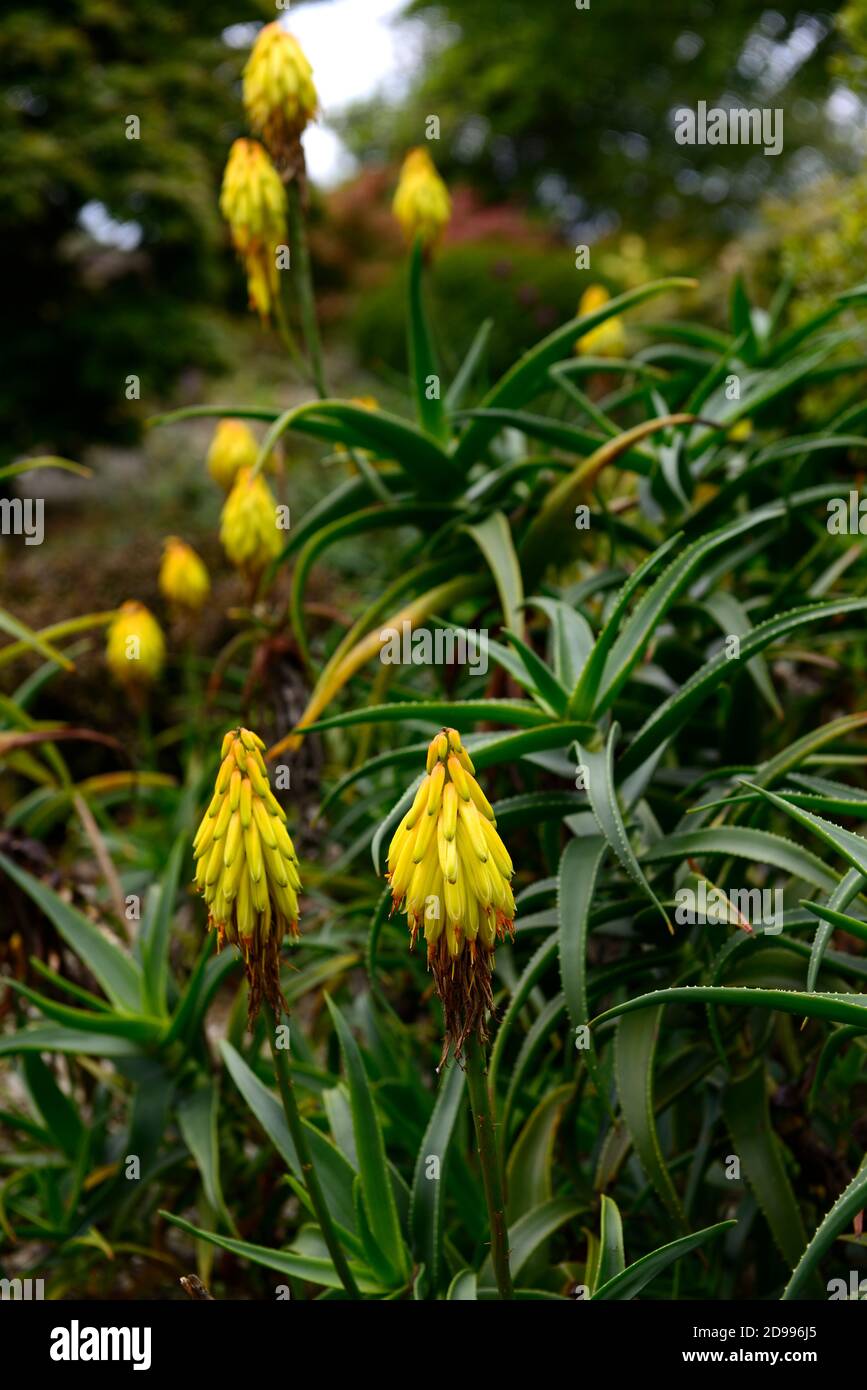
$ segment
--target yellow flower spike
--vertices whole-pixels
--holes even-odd
[[[469,787],[471,800],[482,815],[493,824],[496,824],[495,814],[486,796],[471,774],[469,782]]]
[[[198,553],[189,545],[175,536],[166,538],[159,574],[159,588],[168,603],[179,610],[194,614],[202,608],[210,592],[210,579],[206,568]]]
[[[235,769],[235,762],[230,745],[229,753],[222,760],[216,784],[216,795],[222,797],[228,787],[232,775]]]
[[[279,977],[280,950],[286,933],[297,938],[299,877],[294,846],[280,819],[270,813],[261,788],[272,798],[262,755],[263,742],[248,730],[237,728],[225,735],[215,792],[194,839],[197,884],[209,908],[209,927],[217,931],[219,950],[228,942],[242,949],[249,988],[248,1021],[252,1026],[264,997],[278,1014],[284,1006]]]
[[[429,785],[427,807],[427,814],[431,816],[436,815],[440,808],[443,788],[445,779],[445,769],[442,763],[437,763],[429,779]]]
[[[440,817],[437,822],[437,851],[442,872],[446,883],[457,884],[459,864],[457,843],[453,840],[448,841],[445,836],[442,818]]]
[[[266,25],[260,30],[243,73],[243,101],[252,128],[262,136],[273,156],[282,159],[291,154],[306,126],[316,115],[318,100],[312,77],[312,68],[297,40],[276,21]]]
[[[469,779],[468,775],[460,761],[454,754],[448,757],[448,771],[461,799],[466,802],[470,801]]]
[[[239,814],[233,812],[231,816],[225,840],[224,865],[227,869],[231,868],[242,847],[242,828]]]
[[[425,808],[430,788],[430,780],[429,776],[422,779],[409,812],[403,823],[405,828],[409,830],[413,828]]]
[[[504,879],[510,879],[514,872],[512,862],[494,825],[491,821],[482,821],[482,827],[491,855],[497,868]]]
[[[465,749],[461,748],[457,755],[464,770],[472,776],[475,774],[475,767],[469,755]]]
[[[444,789],[443,796],[442,821],[444,838],[450,842],[455,838],[457,828],[458,798],[454,783],[450,782]]]
[[[220,808],[214,821],[213,838],[220,841],[226,834],[232,813],[231,800],[229,796],[223,796]]]
[[[264,843],[273,849],[277,843],[274,821],[261,799],[257,795],[252,801],[253,815],[258,829]]]
[[[212,818],[206,817],[201,824],[193,843],[194,854],[198,856],[203,855],[210,847],[213,841],[215,822]]]
[[[166,650],[162,630],[150,610],[137,601],[127,601],[118,609],[108,628],[106,652],[106,661],[115,680],[131,695],[139,695],[157,680],[164,666]]]
[[[213,480],[226,492],[230,490],[240,470],[253,467],[257,460],[259,448],[255,435],[243,420],[229,418],[220,421],[211,441],[206,460],[207,468]]]
[[[222,841],[215,840],[207,857],[204,874],[204,882],[209,887],[217,883],[223,869],[224,846]]]
[[[408,153],[403,163],[393,203],[393,212],[411,245],[419,235],[426,250],[433,248],[440,240],[451,217],[451,200],[448,190],[425,149],[419,146]]]
[[[618,316],[614,316],[577,340],[574,350],[581,355],[621,357],[626,351],[626,336],[622,321]],[[584,292],[578,307],[579,315],[590,314],[602,308],[611,299],[606,287],[598,284],[590,285]]]
[[[487,844],[483,830],[481,817],[471,801],[460,802],[459,810],[462,824],[466,829],[473,851],[480,862],[486,863],[488,858]]]
[[[226,913],[229,909],[229,905],[236,896],[242,875],[245,869],[245,857],[237,854],[231,865],[226,865],[220,884],[220,890],[222,894],[222,905]]]
[[[224,173],[219,208],[228,223],[233,244],[246,269],[250,303],[264,321],[268,320],[279,291],[278,247],[288,244],[286,190],[264,147],[254,140],[238,139],[232,145]]]
[[[413,946],[421,927],[426,941],[428,961],[445,1014],[444,1062],[451,1050],[458,1059],[469,1036],[475,1032],[483,1043],[487,1037],[486,1020],[493,1007],[491,976],[496,940],[514,932],[515,905],[509,881],[512,874],[512,862],[496,830],[490,805],[468,768],[459,733],[446,728],[430,742],[427,759],[428,774],[418,788],[410,811],[399,823],[387,852],[388,872],[394,908],[405,912]]]
[[[417,864],[423,861],[436,830],[437,819],[435,815],[425,815],[420,825],[414,840],[414,847],[413,862]]]
[[[266,773],[260,758],[258,763],[254,757],[250,761],[248,770],[253,790],[255,793],[267,801],[267,798],[270,790]]]
[[[263,857],[268,867],[269,873],[277,885],[284,888],[289,885],[289,877],[284,859],[278,849],[272,849],[265,847],[263,851]]]
[[[267,807],[271,816],[275,817],[284,822],[286,821],[286,813],[276,800],[269,788],[268,792],[264,799]]]
[[[253,475],[248,469],[242,469],[224,505],[221,519],[220,538],[230,563],[254,582],[259,578],[269,562],[279,554],[282,547],[277,522],[276,502],[266,481],[261,475]],[[238,745],[243,755],[243,746]]]
[[[264,872],[264,860],[261,840],[256,827],[251,820],[244,829],[243,833],[245,854],[250,875],[255,882],[259,882]]]

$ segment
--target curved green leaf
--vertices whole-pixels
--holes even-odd
[[[88,919],[58,896],[53,890],[0,852],[0,867],[24,891],[51,922],[68,946],[77,953],[104,990],[107,996],[118,1008],[136,1012],[142,1007],[142,975],[138,966],[127,953],[111,941]]]
[[[724,652],[703,665],[690,679],[658,707],[637,733],[622,760],[622,770],[624,774],[638,766],[661,743],[668,739],[728,676],[731,670],[730,660]],[[863,611],[867,606],[867,599],[843,599],[811,606],[805,606],[768,620],[756,627],[742,639],[740,646],[740,661],[747,661],[767,646],[801,626],[827,620],[842,614]]]
[[[595,1301],[612,1300],[631,1300],[655,1277],[674,1262],[738,1223],[730,1219],[681,1238],[632,1263],[621,1273],[599,1288],[592,1296]]]
[[[441,1083],[434,1108],[417,1155],[410,1208],[410,1225],[414,1257],[428,1269],[434,1291],[440,1287],[442,1276],[442,1253],[446,1166],[449,1148],[462,1107],[465,1087],[465,1073],[460,1066],[454,1065],[448,1069]],[[438,1172],[430,1178],[427,1171],[431,1156],[438,1160]]]
[[[613,765],[613,750],[620,730],[616,723],[611,727],[605,748],[592,751],[580,746],[579,755],[588,772],[587,791],[593,813],[605,839],[625,869],[655,905],[665,921],[669,931],[674,932],[666,910],[649,883],[637,859],[627,836],[614,784]]]
[[[790,1301],[809,1294],[810,1285],[821,1261],[828,1252],[836,1239],[867,1207],[867,1168],[863,1166],[827,1213],[800,1259],[782,1295],[784,1301]]]
[[[766,1218],[780,1252],[790,1267],[798,1262],[807,1242],[806,1232],[779,1149],[779,1141],[773,1131],[770,1119],[764,1062],[760,1060],[741,1075],[730,1079],[726,1087],[722,1109],[740,1162],[741,1176],[749,1186]]]
[[[653,1068],[664,1007],[659,1006],[622,1017],[617,1030],[615,1049],[615,1065],[618,1093],[624,1119],[643,1169],[675,1224],[685,1230],[687,1224],[686,1215],[662,1154],[655,1122],[653,1090]]]
[[[676,986],[620,1002],[592,1019],[593,1027],[625,1014],[669,1003],[726,1004],[751,1008],[762,1008],[854,1026],[861,1031],[867,1031],[867,994],[821,994],[790,990],[731,986]]]
[[[497,588],[504,616],[504,625],[521,635],[523,627],[522,609],[523,599],[523,586],[521,572],[508,521],[501,511],[494,510],[483,521],[468,525],[463,528],[473,539],[483,554],[492,572]]]
[[[204,1230],[165,1210],[160,1211],[161,1216],[196,1239],[200,1239],[247,1260],[288,1276],[329,1288],[342,1289],[341,1280],[330,1260],[288,1251],[274,1250]],[[349,1262],[349,1266],[358,1287],[363,1294],[384,1295],[389,1291],[374,1278],[366,1267]]]
[[[604,1286],[617,1276],[623,1273],[625,1264],[622,1223],[620,1212],[614,1200],[603,1193],[601,1199],[599,1258],[591,1291],[591,1295]]]
[[[407,1251],[402,1239],[379,1120],[358,1046],[341,1012],[326,993],[325,998],[337,1035],[346,1069],[364,1207],[372,1235],[394,1275],[402,1281],[408,1279],[410,1272]]]

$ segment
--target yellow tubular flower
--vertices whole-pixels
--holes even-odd
[[[417,791],[411,807],[398,826],[388,851],[388,872],[394,908],[405,912],[414,946],[420,927],[427,943],[428,960],[445,1013],[445,1039],[441,1065],[451,1048],[459,1059],[466,1039],[474,1032],[486,1040],[486,1018],[493,1008],[491,978],[496,940],[514,932],[515,903],[510,884],[513,865],[498,833],[493,810],[475,779],[473,766],[456,729],[444,729],[429,745],[426,774]]]
[[[176,537],[168,537],[164,544],[164,551],[159,574],[159,588],[169,603],[180,609],[195,613],[200,609],[206,600],[210,591],[210,581],[207,569],[197,552],[185,542]]]
[[[243,101],[252,128],[262,136],[274,157],[284,157],[296,144],[306,125],[315,117],[318,103],[317,95],[312,79],[312,68],[296,39],[276,21],[264,26],[258,35],[243,73]]]
[[[106,659],[110,670],[116,681],[129,692],[142,692],[158,679],[164,665],[166,650],[162,630],[150,610],[137,601],[127,601],[117,611],[109,626],[107,638]]]
[[[409,152],[404,161],[393,203],[393,212],[403,229],[407,239],[411,244],[419,234],[425,249],[432,248],[439,242],[451,216],[451,201],[448,190],[425,149],[419,146]]]
[[[622,321],[619,317],[614,316],[577,340],[575,346],[576,352],[582,355],[618,357],[624,355],[626,348],[626,336]],[[610,295],[603,285],[595,284],[588,287],[583,294],[578,307],[579,315],[589,314],[600,309],[609,301]]]
[[[276,248],[287,243],[287,205],[285,189],[263,146],[254,140],[238,139],[232,145],[224,174],[219,208],[229,225],[233,244],[246,269],[250,302],[264,320],[269,319],[279,288]]]
[[[249,987],[248,1022],[252,1026],[264,997],[278,1014],[284,1005],[279,978],[279,953],[285,934],[298,937],[298,894],[301,888],[297,857],[285,824],[286,816],[271,790],[262,753],[266,745],[257,735],[240,726],[225,733],[214,795],[195,835],[196,883],[209,908],[209,927],[217,930],[219,950],[227,941],[242,951]]]
[[[230,490],[241,468],[253,468],[258,455],[258,444],[255,436],[243,420],[226,419],[220,421],[210,444],[207,456],[208,471],[215,482],[226,491]]]
[[[224,505],[221,519],[220,538],[230,563],[254,581],[260,576],[268,563],[280,553],[281,542],[277,524],[276,501],[267,483],[261,474],[255,475],[248,469],[241,469]]]

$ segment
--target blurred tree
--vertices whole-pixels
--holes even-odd
[[[74,453],[85,441],[129,437],[136,429],[136,407],[127,397],[126,377],[138,375],[146,408],[190,365],[217,366],[220,342],[205,307],[220,290],[231,265],[217,207],[219,180],[229,142],[242,130],[243,118],[237,85],[245,48],[228,44],[221,32],[240,18],[237,4],[221,0],[69,0],[61,7],[12,2],[0,16],[0,139],[5,152],[0,177],[0,240],[4,263],[3,346],[0,362],[1,454],[36,448]],[[255,0],[240,17],[273,17],[273,5]]]
[[[834,31],[835,0],[817,7],[800,0],[776,0],[765,9],[751,0],[672,0],[652,10],[644,0],[590,0],[585,9],[568,0],[414,0],[407,13],[424,21],[429,37],[424,75],[398,110],[371,104],[347,118],[343,130],[356,151],[392,157],[425,138],[425,118],[439,116],[442,138],[431,148],[439,168],[451,179],[463,174],[495,199],[520,194],[559,220],[567,233],[588,241],[617,226],[679,240],[710,233],[717,241],[735,232],[768,189],[791,184],[817,165],[834,170],[860,158],[852,140],[827,109],[829,52],[841,42]],[[765,156],[759,147],[681,145],[675,142],[673,111],[700,102],[784,110],[784,149],[779,156]]]
[[[867,249],[863,233],[867,214],[867,175],[859,165],[854,172],[830,172],[784,197],[769,198],[763,208],[762,222],[750,251],[756,274],[772,285],[784,279],[793,291],[787,310],[791,322],[802,322],[818,312],[832,297],[867,281]],[[845,121],[853,141],[863,148],[867,119],[867,0],[850,0],[837,14],[836,23],[845,43],[832,55],[831,72],[837,83],[834,94],[839,120]],[[816,424],[863,400],[867,376],[848,374],[829,380],[805,394],[800,403],[801,413]],[[842,321],[851,336],[839,350],[839,358],[851,358],[854,348],[867,362],[867,337],[862,314],[852,309]]]

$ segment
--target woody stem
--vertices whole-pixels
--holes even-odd
[[[263,1006],[276,1077],[284,1112],[306,1188],[324,1239],[336,1271],[348,1295],[354,1299],[361,1296],[336,1233],[313,1162],[307,1138],[298,1108],[288,1061],[288,1050],[278,1046],[278,1019],[271,1005],[266,1001]]]
[[[488,1085],[484,1048],[477,1035],[473,1034],[468,1041],[465,1052],[467,1082],[477,1141],[490,1226],[492,1262],[500,1299],[514,1299],[514,1292],[509,1262],[509,1248],[503,1183]]]

